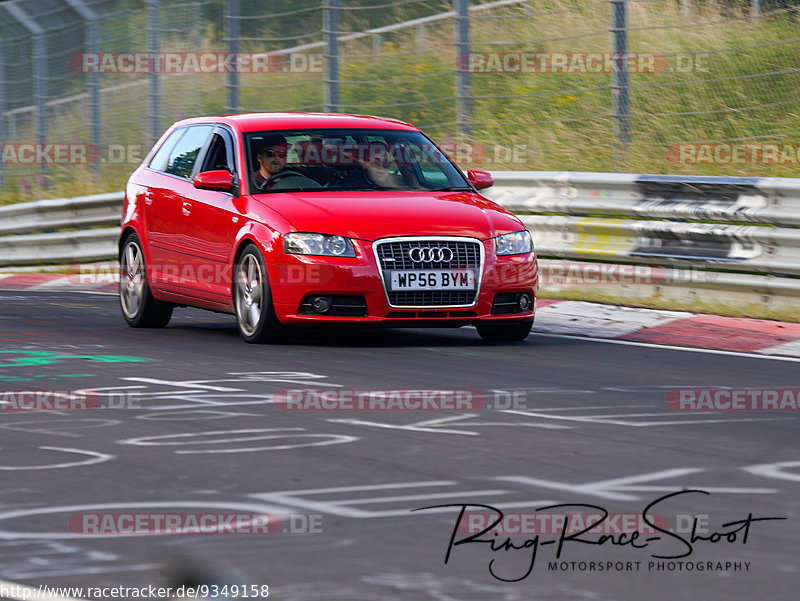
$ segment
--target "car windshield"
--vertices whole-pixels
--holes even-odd
[[[426,136],[417,131],[360,129],[346,130],[321,130],[252,132],[243,135],[250,168],[250,190],[255,194],[300,191],[398,191],[471,190],[469,184],[459,170]]]

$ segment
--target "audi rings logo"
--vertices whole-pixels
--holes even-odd
[[[408,250],[408,255],[412,262],[419,263],[447,263],[453,260],[453,251],[447,247],[415,247]]]

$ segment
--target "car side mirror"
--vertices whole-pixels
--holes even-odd
[[[480,170],[468,170],[467,173],[468,181],[477,189],[484,189],[490,187],[494,184],[493,176],[488,172]]]
[[[193,183],[194,187],[201,189],[214,190],[226,192],[231,192],[234,187],[233,176],[228,170],[213,170],[200,173],[196,176]]]

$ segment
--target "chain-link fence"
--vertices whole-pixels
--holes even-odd
[[[171,122],[188,116],[257,111],[335,111],[401,118],[425,129],[463,166],[497,169],[571,170],[786,176],[800,176],[800,146],[794,140],[800,100],[800,0],[271,0],[17,0],[0,4],[0,190],[5,201],[119,189],[148,148]]]

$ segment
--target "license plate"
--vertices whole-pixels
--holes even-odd
[[[455,269],[453,270],[397,270],[389,271],[389,286],[391,291],[426,290],[474,290],[476,286],[476,279],[475,270],[467,269]]]

